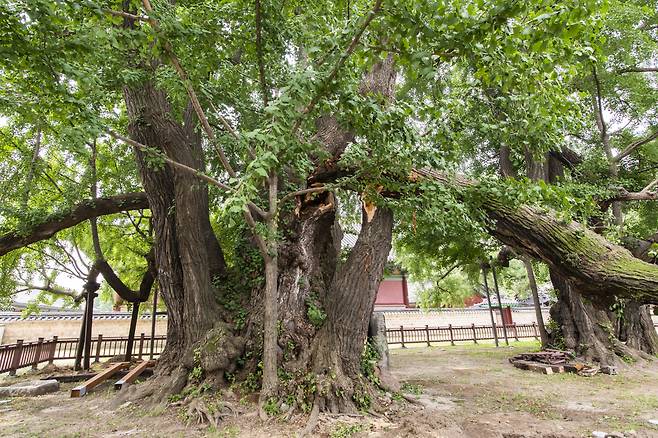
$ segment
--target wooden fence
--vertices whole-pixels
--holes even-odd
[[[41,338],[37,341],[25,342],[19,340],[14,344],[0,345],[0,374],[9,371],[10,375],[15,375],[18,369],[30,366],[34,369],[41,363],[65,359],[75,359],[78,338],[60,339],[55,335],[50,341]],[[388,344],[399,344],[404,348],[408,344],[425,344],[429,346],[433,343],[448,342],[453,345],[460,341],[475,342],[494,339],[494,331],[492,325],[478,325],[472,324],[468,326],[432,326],[406,328],[402,326],[386,330]],[[102,358],[125,355],[128,343],[128,337],[104,337],[100,334],[92,340],[91,351],[96,363]],[[164,349],[167,337],[163,335],[156,336],[153,341],[153,354],[151,355],[151,339],[143,333],[133,341],[133,355],[141,360],[143,356],[159,356]],[[506,326],[508,339],[517,341],[523,338],[539,338],[539,331],[535,322],[531,324],[514,324]],[[496,330],[499,340],[504,339],[503,327],[497,325]]]
[[[403,348],[408,344],[419,344],[423,343],[429,346],[433,343],[444,342],[448,342],[452,345],[459,341],[468,341],[476,344],[480,341],[489,340],[494,340],[494,331],[492,325],[478,325],[472,324],[469,326],[431,326],[407,328],[403,327],[386,329],[388,344],[400,344]],[[514,324],[506,326],[508,340],[517,340],[524,338],[532,338],[539,339],[540,334],[536,323],[528,324]],[[496,325],[496,332],[499,340],[504,340],[504,333],[502,325]],[[658,324],[653,325],[658,328]]]
[[[40,337],[38,341],[26,342],[19,340],[14,344],[0,345],[0,374],[9,371],[9,375],[15,375],[18,369],[30,366],[35,370],[40,363],[46,362],[51,363],[55,360],[75,359],[78,342],[78,338],[68,338],[60,339],[56,336],[47,341]],[[126,354],[128,343],[128,337],[109,337],[105,338],[100,334],[92,340],[90,353],[97,363],[100,359]],[[160,355],[164,348],[166,341],[166,335],[156,336],[153,340],[153,352],[151,356],[151,338],[142,333],[139,337],[135,337],[133,344],[133,356],[140,359],[144,356],[148,357]]]

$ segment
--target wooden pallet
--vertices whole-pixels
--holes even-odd
[[[520,369],[529,370],[540,373],[545,374],[549,374],[564,373],[565,369],[563,365],[552,365],[530,361],[522,360],[510,360],[513,366]]]
[[[116,382],[114,386],[115,390],[120,390],[125,387],[133,383],[146,369],[155,365],[155,360],[149,360],[147,361],[143,361],[137,365],[134,369],[130,370],[125,376]]]
[[[71,390],[71,397],[84,397],[92,389],[104,382],[119,371],[130,367],[130,362],[120,362],[114,364],[108,368],[101,372],[100,372],[93,377],[82,384],[76,387]]]

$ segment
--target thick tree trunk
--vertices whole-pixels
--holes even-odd
[[[385,208],[379,208],[369,223],[364,213],[361,232],[346,261],[340,262],[339,258],[342,233],[336,217],[336,199],[332,193],[305,198],[281,228],[286,231],[285,240],[279,251],[279,311],[281,327],[278,342],[280,367],[285,377],[280,384],[280,394],[294,394],[299,407],[308,408],[315,403],[316,409],[349,412],[355,411],[355,392],[365,397],[370,385],[361,378],[360,361],[368,332],[368,326],[379,284],[383,276],[383,270],[391,246],[392,228],[392,212]]]
[[[644,352],[655,357],[658,353],[658,336],[651,317],[649,306],[645,305],[641,305],[635,301],[629,301],[624,307],[619,319],[618,338],[630,348]]]
[[[347,412],[352,411],[370,397],[368,384],[361,375],[360,361],[364,348],[378,287],[383,277],[384,268],[391,245],[393,218],[392,212],[386,208],[378,208],[370,223],[365,212],[363,214],[362,227],[359,237],[346,262],[339,267],[326,299],[327,319],[314,342],[314,370],[317,375],[329,378],[327,392],[319,393],[316,400],[321,410]]]
[[[551,309],[551,317],[558,327],[550,333],[550,341],[553,346],[574,350],[578,356],[586,360],[599,362],[603,365],[618,365],[623,361],[636,360],[641,358],[650,360],[658,347],[655,330],[648,314],[639,311],[637,303],[631,304],[624,309],[624,314],[634,323],[620,325],[633,331],[620,334],[617,316],[606,307],[602,307],[580,295],[572,283],[555,272],[551,272],[551,279],[558,293],[558,301]],[[650,320],[648,325],[646,316]]]
[[[240,354],[241,348],[233,342],[226,324],[221,321],[215,293],[211,277],[225,274],[223,256],[212,231],[208,215],[207,187],[193,176],[172,169],[166,165],[162,168],[153,168],[142,151],[135,150],[138,166],[152,214],[155,240],[154,248],[158,275],[159,289],[166,304],[168,313],[167,345],[158,363],[157,372],[163,382],[162,387],[151,385],[156,398],[161,398],[168,393],[181,390],[186,383],[188,371],[195,365],[194,350],[202,351],[202,363],[207,372],[223,372],[222,368]],[[147,83],[139,87],[125,89],[124,94],[130,122],[129,131],[131,137],[143,144],[160,150],[173,159],[196,169],[203,169],[203,155],[199,140],[191,129],[176,122],[165,95]],[[204,354],[207,346],[214,346],[208,354]],[[225,344],[226,348],[216,351],[219,344]]]

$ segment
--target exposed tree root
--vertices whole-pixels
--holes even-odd
[[[316,427],[318,423],[320,408],[319,397],[316,398],[313,404],[309,418],[305,426],[299,433],[297,436],[299,438],[309,436]]]
[[[200,424],[210,424],[216,427],[226,418],[231,417],[236,415],[236,411],[230,404],[224,403],[215,403],[203,397],[196,397],[198,398],[193,398],[187,402],[186,417],[189,424],[193,423]]]

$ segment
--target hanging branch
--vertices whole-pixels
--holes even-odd
[[[101,247],[97,223],[97,217],[90,218],[92,238],[95,256],[94,266],[99,271],[110,286],[119,296],[125,300],[133,303],[145,301],[148,297],[153,284],[155,280],[155,261],[153,249],[144,257],[147,259],[147,270],[143,276],[139,291],[134,291],[125,284],[116,274],[105,258]],[[98,183],[96,165],[97,151],[96,144],[96,140],[90,145],[92,151],[89,162],[92,181],[90,192],[93,200],[96,200],[98,193]]]
[[[124,211],[149,208],[145,193],[131,193],[107,197],[99,198],[94,202],[86,200],[72,207],[68,214],[55,213],[47,217],[40,223],[27,230],[15,230],[0,236],[0,256],[33,243],[50,238],[61,230],[72,227],[94,216],[99,216],[113,214]]]
[[[260,0],[255,0],[255,11],[256,33],[256,48],[258,64],[259,76],[263,101],[263,106],[268,107],[268,97],[269,93],[265,73],[262,34],[262,12]]]
[[[200,179],[227,192],[233,192],[234,190],[229,186],[207,175],[201,171],[178,162],[159,152],[155,151],[151,148],[130,138],[117,133],[109,129],[105,131],[112,137],[138,149],[143,152],[154,155],[166,162],[168,164],[175,168],[194,175]]]
[[[655,132],[644,138],[631,143],[620,153],[612,159],[616,162],[619,162],[624,158],[629,155],[635,150],[640,147],[658,138],[658,129]]]

